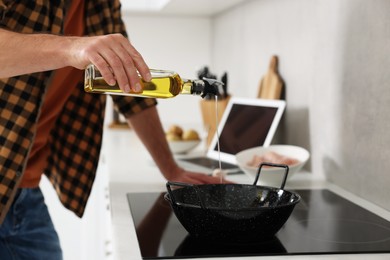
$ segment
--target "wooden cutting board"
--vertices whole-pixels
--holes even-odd
[[[272,56],[270,63],[268,72],[267,72],[261,80],[259,85],[258,98],[269,99],[281,99],[282,92],[283,86],[284,84],[282,79],[278,72],[278,60],[277,56]]]

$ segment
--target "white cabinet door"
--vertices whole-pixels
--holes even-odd
[[[98,171],[92,191],[86,209],[85,213],[82,219],[78,218],[74,213],[62,206],[51,184],[46,177],[42,178],[40,186],[45,197],[46,202],[54,224],[59,236],[63,252],[64,260],[79,260],[90,259],[103,260],[111,259],[111,230],[108,193],[108,179],[105,164],[101,162],[99,165]]]

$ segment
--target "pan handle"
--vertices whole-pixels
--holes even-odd
[[[205,207],[200,195],[199,189],[196,185],[192,184],[177,182],[172,182],[168,181],[166,184],[167,190],[170,196],[172,203],[178,205],[172,191],[171,186],[188,187],[192,188],[195,190],[198,200],[199,203],[202,209],[205,209]]]
[[[258,169],[255,180],[253,184],[254,185],[256,185],[260,176],[261,170],[263,166],[267,166],[276,167],[284,168],[285,170],[283,179],[282,183],[280,187],[280,189],[284,189],[284,187],[286,183],[287,178],[289,170],[289,169],[288,165],[284,164],[278,164],[272,163],[265,162],[261,163]]]

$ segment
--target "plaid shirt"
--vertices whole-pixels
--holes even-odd
[[[101,146],[105,103],[105,95],[86,94],[83,89],[83,82],[80,81],[71,96],[67,101],[52,130],[49,139],[49,144],[51,150],[44,173],[52,183],[63,205],[74,212],[78,216],[82,217],[94,180]],[[40,109],[45,97],[45,87],[53,71],[47,71],[4,79],[0,79],[0,224],[4,218],[11,204],[23,175],[29,153],[33,143]],[[38,0],[34,1],[26,0],[17,1],[9,0],[0,0],[0,27],[17,32],[28,33],[44,32],[58,35],[62,34],[64,17],[69,3],[65,0]],[[86,35],[101,35],[113,33],[121,33],[126,36],[125,27],[121,18],[119,1],[103,0],[86,0],[85,8],[86,30]],[[155,104],[157,100],[140,98],[113,96],[116,108],[127,117]]]

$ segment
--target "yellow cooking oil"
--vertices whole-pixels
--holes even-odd
[[[113,86],[109,85],[103,78],[100,73],[95,67],[94,65],[89,65],[85,72],[85,82],[84,88],[86,92],[119,95],[126,95],[146,97],[157,98],[171,98],[176,96],[179,94],[193,94],[192,89],[193,81],[182,79],[177,73],[172,71],[151,69],[152,80],[149,82],[144,81],[140,76],[140,81],[142,88],[142,92],[132,92],[126,93],[121,90],[117,84]]]

